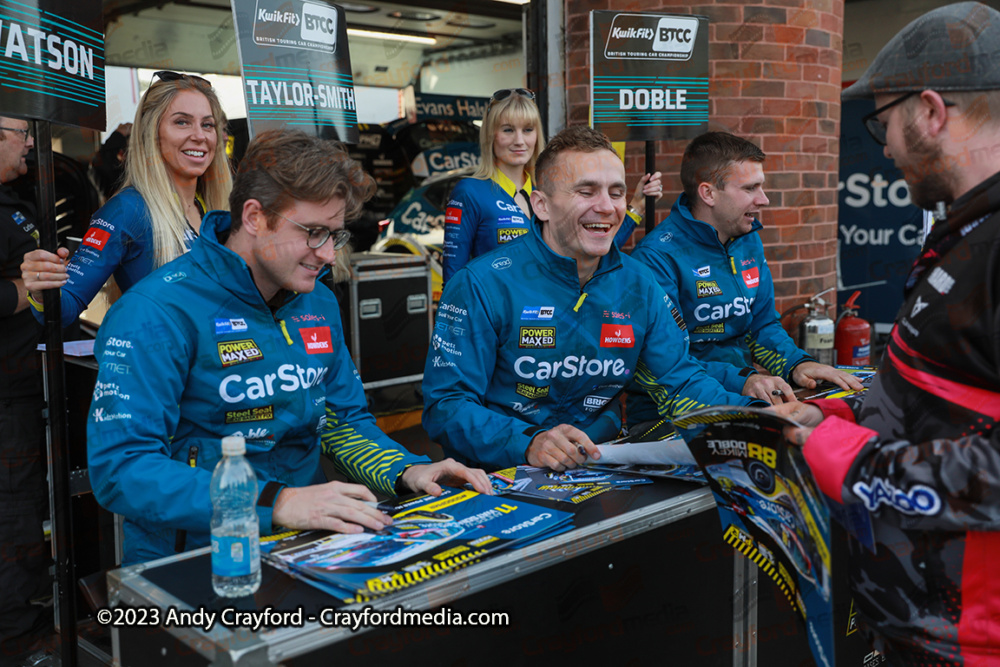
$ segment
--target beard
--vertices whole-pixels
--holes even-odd
[[[902,171],[909,188],[911,201],[922,209],[933,210],[939,201],[949,205],[954,199],[948,173],[949,160],[944,156],[940,145],[931,143],[927,137],[918,134],[910,125],[903,128],[903,138],[907,153],[907,161],[896,163]]]

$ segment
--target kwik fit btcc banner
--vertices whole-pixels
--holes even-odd
[[[700,16],[591,11],[591,102],[594,126],[616,141],[636,141],[675,138],[693,138],[708,129],[708,18]]]
[[[344,12],[340,7],[320,0],[232,0],[251,136],[268,129],[298,129],[317,136],[353,144],[358,142],[357,115]]]
[[[103,25],[100,0],[84,0],[69,2],[58,0],[25,0],[18,2],[0,0],[0,114],[103,130],[106,124],[105,109],[106,102]]]

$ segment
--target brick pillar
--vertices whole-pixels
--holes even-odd
[[[699,14],[709,16],[710,100],[710,129],[731,132],[754,141],[767,153],[765,190],[772,203],[762,214],[762,238],[775,283],[776,305],[779,312],[802,302],[816,292],[834,286],[837,243],[837,200],[843,19],[843,0],[769,0],[750,6],[740,2],[719,2],[709,5],[664,1],[635,1],[624,5],[606,0],[566,0],[568,124],[587,123],[589,115],[589,10],[598,9]],[[664,172],[666,194],[657,207],[657,220],[661,221],[680,192],[679,165],[685,141],[661,141],[657,147],[657,168]],[[644,169],[644,146],[638,143],[627,146],[626,167],[630,190]]]

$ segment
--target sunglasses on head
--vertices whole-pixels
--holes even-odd
[[[497,102],[504,100],[512,94],[516,93],[531,100],[535,100],[535,94],[530,90],[522,88],[512,88],[508,89],[502,89],[495,92],[491,97],[492,101]]]
[[[163,70],[154,72],[153,77],[154,80],[158,78],[164,82],[170,82],[185,79],[194,82],[198,85],[202,85],[211,88],[212,84],[207,79],[194,75],[185,74],[172,71]]]

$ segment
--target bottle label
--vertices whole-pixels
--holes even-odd
[[[212,553],[212,570],[215,575],[231,577],[250,575],[259,570],[260,564],[259,541],[249,536],[217,536],[213,535],[211,539]]]

